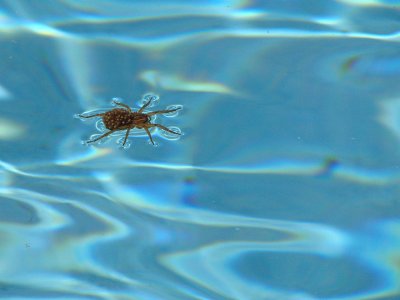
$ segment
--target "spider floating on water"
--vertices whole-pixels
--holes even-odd
[[[86,118],[101,117],[105,126],[109,131],[96,138],[86,141],[86,143],[93,143],[117,131],[127,130],[122,145],[124,147],[128,138],[130,130],[134,128],[144,129],[149,137],[152,144],[155,144],[150,133],[149,128],[153,128],[156,127],[173,134],[180,135],[182,134],[172,130],[160,124],[151,123],[151,117],[158,114],[162,114],[171,113],[181,109],[181,107],[144,113],[144,109],[149,106],[151,102],[155,98],[151,97],[138,111],[134,111],[127,105],[114,100],[113,99],[112,103],[123,108],[116,108],[106,112],[87,116],[80,114],[77,116],[80,118]]]

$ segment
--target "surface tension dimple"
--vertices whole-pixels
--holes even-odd
[[[112,97],[111,104],[112,106],[116,107],[117,105],[117,103],[119,103],[123,101],[123,99],[119,97],[114,97],[113,99]]]
[[[103,121],[102,120],[98,120],[95,125],[96,129],[101,132],[105,132],[106,130],[106,128]]]
[[[150,139],[147,141],[148,144],[153,146],[154,147],[159,147],[160,145],[156,140],[153,145]]]
[[[120,137],[117,141],[117,143],[119,147],[119,149],[124,150],[129,149],[131,147],[131,143],[128,139],[124,144],[124,136]]]
[[[107,143],[110,139],[110,136],[107,137],[98,141],[97,144],[103,144]],[[83,140],[82,139],[81,144],[87,146],[91,146],[94,145],[90,143],[90,140]],[[90,139],[95,139],[101,136],[101,134],[94,134],[90,136]]]
[[[160,136],[166,138],[164,139],[173,140],[179,140],[180,138],[183,134],[180,128],[175,126],[169,126],[167,128],[179,134],[175,134],[175,135],[167,131],[161,130],[159,130]]]
[[[175,111],[168,113],[163,114],[163,116],[168,117],[174,117],[178,116],[179,112],[183,109],[183,106],[181,105],[171,105],[166,107],[166,110],[175,110]]]
[[[81,114],[74,114],[73,117],[74,118],[78,119],[84,122],[88,121],[92,121],[87,117],[91,115],[100,114],[102,113],[106,110],[102,109],[92,109],[94,110],[89,110],[84,112]]]
[[[159,103],[159,99],[160,99],[158,95],[152,94],[145,94],[142,98],[142,99],[138,101],[139,106],[141,106],[145,104],[150,101],[151,101],[150,105],[147,107],[153,107],[158,105]]]
[[[107,137],[100,139],[97,141],[97,144],[104,144],[108,142],[109,142],[111,136],[107,136]],[[98,138],[102,136],[102,134],[94,134],[92,135],[91,135],[89,140],[87,141],[86,142],[90,144],[90,140],[92,140]]]
[[[85,112],[82,114],[75,114],[74,113],[73,118],[78,119],[84,122],[88,121],[88,119],[83,116],[85,116],[89,114],[89,112]]]

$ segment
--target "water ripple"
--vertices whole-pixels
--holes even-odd
[[[398,149],[400,136],[399,115],[399,3],[389,0],[263,1],[233,0],[155,1],[150,5],[145,1],[104,0],[17,1],[4,0],[0,6],[0,33],[2,37],[0,141],[1,145],[0,172],[0,296],[4,298],[127,299],[159,300],[192,299],[278,299],[305,300],[318,299],[367,300],[398,297],[400,235],[398,193],[400,174]],[[83,147],[78,143],[91,130],[70,117],[75,112],[107,106],[108,99],[117,95],[129,100],[150,90],[170,100],[166,105],[181,105],[186,109],[174,120],[185,134],[181,139],[154,147],[132,138],[133,149],[122,151],[106,145]],[[101,132],[105,129],[99,121],[96,128]]]

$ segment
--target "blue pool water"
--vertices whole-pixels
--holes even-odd
[[[190,0],[163,1],[91,0],[5,0],[0,3],[0,292],[1,299],[116,299],[165,300],[174,299],[305,300],[324,299],[347,300],[400,300],[400,3],[392,0]],[[157,115],[152,121],[183,133],[178,137],[151,127],[155,147],[144,130],[133,129],[128,138],[129,147],[120,147],[126,131],[119,131],[91,147],[81,142],[108,132],[101,120],[72,118],[77,114],[103,113],[114,108],[110,102],[114,97],[138,111],[148,93],[160,97],[145,112],[181,105],[182,110],[172,115]]]

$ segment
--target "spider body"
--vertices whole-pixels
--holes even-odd
[[[103,121],[106,128],[110,130],[114,130],[118,129],[120,130],[131,127],[133,128],[138,124],[145,124],[150,122],[150,118],[146,114],[134,112],[130,112],[125,109],[118,108],[107,112],[103,115]]]
[[[151,116],[158,114],[162,114],[169,113],[176,111],[180,109],[180,107],[173,109],[156,111],[145,113],[143,112],[146,107],[151,103],[151,99],[143,105],[137,112],[132,111],[130,107],[125,104],[116,101],[112,101],[117,105],[123,108],[116,108],[106,112],[88,116],[80,115],[78,116],[82,118],[86,118],[101,117],[105,126],[105,127],[110,130],[99,137],[92,140],[85,141],[88,143],[92,143],[97,141],[107,136],[116,131],[126,130],[125,137],[123,141],[122,146],[124,146],[126,142],[129,135],[130,130],[134,128],[144,129],[149,137],[152,144],[154,145],[154,142],[150,133],[149,128],[156,127],[168,132],[175,134],[180,135],[180,133],[171,130],[161,124],[157,124],[151,123]]]

